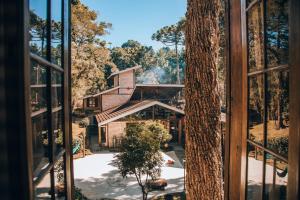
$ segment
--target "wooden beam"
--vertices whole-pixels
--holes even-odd
[[[229,163],[226,163],[228,171],[225,171],[225,177],[227,178],[225,188],[226,194],[225,199],[236,200],[244,199],[245,177],[244,172],[245,162],[242,167],[242,160],[245,161],[245,152],[242,148],[242,140],[246,141],[243,132],[243,124],[246,120],[244,115],[245,107],[245,97],[243,96],[246,90],[245,85],[246,78],[245,63],[243,63],[243,59],[245,50],[245,43],[241,44],[245,35],[244,27],[242,27],[242,8],[245,4],[245,0],[238,1],[230,0],[229,3],[230,10],[229,19],[229,44],[230,42],[229,49],[230,53],[229,57],[230,69],[228,77],[230,77],[230,82],[235,84],[230,85],[228,101],[230,108],[230,113],[227,114],[227,123],[231,123],[226,127],[230,127],[229,132],[227,130],[226,143],[226,158],[229,159]]]
[[[300,100],[300,86],[299,82],[300,72],[300,58],[299,54],[300,50],[300,23],[299,25],[300,17],[300,0],[290,0],[289,14],[290,12],[289,21],[289,49],[290,79],[290,121],[289,144],[289,151],[288,158],[289,162],[288,175],[288,199],[300,199],[300,193],[299,195],[300,185],[300,168],[299,170],[300,162]]]

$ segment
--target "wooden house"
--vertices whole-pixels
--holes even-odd
[[[172,141],[181,144],[184,139],[183,127],[184,125],[184,112],[177,100],[178,95],[183,91],[184,86],[175,84],[140,84],[136,83],[136,73],[140,66],[137,66],[113,73],[109,78],[113,79],[113,88],[96,94],[85,97],[83,103],[84,110],[92,110],[94,114],[93,117],[93,123],[98,126],[98,131],[91,131],[89,137],[89,142],[90,146],[99,146],[114,147],[118,145],[121,137],[125,135],[125,129],[128,123],[144,122],[150,120],[159,120],[169,131],[172,136]]]

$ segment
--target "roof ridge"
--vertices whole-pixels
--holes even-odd
[[[179,113],[184,115],[184,111],[173,106],[171,106],[169,105],[156,100],[144,100],[129,106],[122,109],[113,111],[106,116],[106,114],[105,112],[97,114],[95,117],[96,117],[99,126],[121,118],[137,112],[155,105],[158,105],[170,110],[172,110]]]

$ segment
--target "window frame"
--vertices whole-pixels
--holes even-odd
[[[71,72],[70,67],[71,59],[70,55],[71,47],[70,40],[71,32],[70,28],[71,18],[71,5],[70,0],[61,0],[61,39],[60,37],[61,45],[61,67],[51,62],[51,22],[52,18],[51,13],[51,0],[47,0],[47,17],[46,21],[47,25],[47,51],[46,58],[43,58],[33,53],[30,53],[29,42],[29,37],[26,37],[25,44],[25,59],[28,64],[25,67],[26,74],[31,74],[31,61],[34,61],[44,68],[46,68],[46,94],[47,108],[37,112],[31,112],[30,91],[30,79],[25,82],[25,88],[29,88],[27,97],[28,101],[27,105],[29,109],[27,116],[27,148],[28,153],[27,155],[28,165],[31,172],[29,173],[30,199],[34,199],[34,195],[35,188],[46,175],[50,173],[51,193],[52,199],[55,199],[55,164],[57,164],[60,159],[63,159],[64,183],[66,199],[71,200],[73,195],[73,177],[72,150],[71,152],[72,144],[71,126],[70,119],[71,115],[70,112],[71,88],[70,80]],[[40,171],[38,177],[34,178],[33,167],[32,131],[31,119],[42,114],[47,114],[47,125],[49,144],[49,163],[46,168]],[[62,120],[63,138],[63,148],[59,153],[54,152],[55,146],[54,115],[59,112],[60,112]],[[62,105],[57,107],[52,107],[52,99],[53,85],[57,85],[53,83],[52,76],[54,73],[58,73],[62,80],[61,91]],[[27,7],[25,8],[26,22],[25,24],[27,32],[25,30],[25,35],[29,35],[30,24],[29,9],[29,1]]]
[[[227,75],[227,116],[225,154],[225,199],[235,200],[236,199],[246,199],[246,191],[247,151],[247,107],[248,75],[267,73],[272,70],[285,70],[288,66],[279,66],[271,69],[266,69],[248,74],[247,51],[246,16],[246,12],[262,0],[255,0],[246,7],[246,0],[235,1],[228,0],[228,18],[229,40],[228,49],[229,59],[227,63],[228,74]],[[296,0],[290,0],[289,5],[289,71],[289,89],[290,111],[289,156],[288,154],[289,161],[288,165],[289,169],[287,193],[289,199],[299,199],[299,185],[300,177],[299,173],[300,159],[300,85],[297,80],[300,75],[300,59],[296,52],[300,52],[300,24],[298,23],[300,19],[300,2]]]

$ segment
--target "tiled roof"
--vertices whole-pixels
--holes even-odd
[[[103,125],[116,120],[137,112],[155,105],[157,105],[184,115],[184,111],[175,107],[162,103],[158,101],[150,100],[145,100],[140,102],[132,104],[133,103],[128,103],[122,106],[108,110],[98,114],[95,116],[97,120],[99,126]]]

